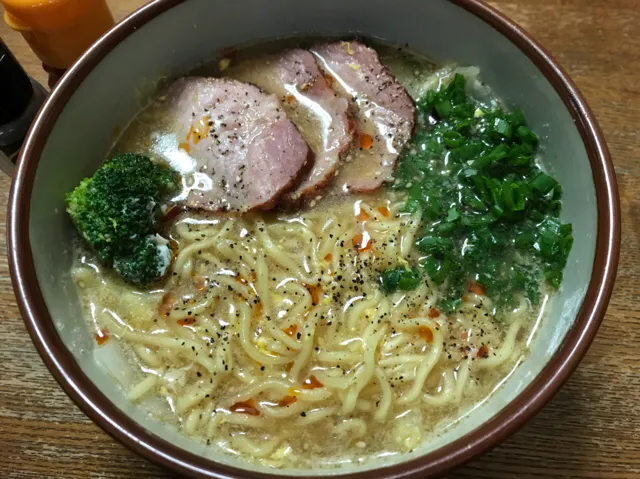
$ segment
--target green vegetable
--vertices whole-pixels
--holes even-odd
[[[409,269],[400,267],[393,269],[389,269],[383,272],[380,276],[380,283],[383,290],[387,293],[391,293],[398,290],[405,291],[413,290],[420,284],[421,280],[420,272],[416,269]]]
[[[154,282],[164,274],[169,261],[167,242],[156,234],[161,216],[160,201],[177,188],[179,177],[175,171],[156,164],[144,156],[126,153],[116,156],[103,164],[93,177],[84,179],[76,189],[66,195],[67,210],[79,232],[96,253],[101,263],[113,267],[127,282],[141,286]]]
[[[161,277],[164,273],[171,260],[171,253],[167,246],[167,241],[159,236],[147,236],[142,242],[136,243],[136,247],[129,255],[116,257],[113,262],[113,269],[127,282],[136,285],[146,285],[155,281]]]
[[[414,137],[401,156],[392,188],[408,191],[408,198],[404,210],[408,212],[422,211],[422,228],[416,239],[416,248],[424,255],[414,268],[396,268],[381,273],[382,289],[388,292],[400,289],[400,277],[412,277],[403,286],[419,285],[422,270],[434,283],[439,284],[442,294],[440,308],[447,311],[459,305],[467,281],[478,281],[498,307],[512,303],[517,294],[523,294],[534,303],[538,303],[540,282],[558,289],[573,240],[571,226],[559,222],[562,190],[558,182],[539,168],[535,161],[538,138],[527,126],[521,111],[509,111],[476,101],[466,93],[464,76],[456,75],[449,84],[436,91],[429,91],[418,103],[418,124]]]
[[[539,226],[539,230],[537,241],[534,245],[543,260],[543,271],[545,278],[554,288],[558,288],[562,279],[562,270],[566,262],[566,258],[570,251],[573,243],[572,228],[571,224],[562,224],[556,218],[548,217]],[[565,259],[561,263],[556,260],[559,258]]]
[[[544,195],[548,193],[558,185],[557,181],[555,179],[543,172],[540,172],[531,182],[530,184],[532,188],[542,195]]]

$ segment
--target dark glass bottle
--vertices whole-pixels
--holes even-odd
[[[0,38],[0,168],[10,175],[13,170],[13,164],[31,123],[46,94],[44,88],[28,76],[7,47]]]
[[[33,90],[30,79],[15,59],[4,43],[0,39],[0,124],[3,125],[15,120],[24,112],[33,95]]]

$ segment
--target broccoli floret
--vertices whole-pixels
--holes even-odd
[[[147,285],[160,278],[166,270],[168,249],[155,234],[161,217],[160,201],[177,188],[179,177],[175,171],[152,162],[147,156],[128,153],[116,156],[103,164],[93,177],[84,179],[77,188],[66,196],[67,210],[80,234],[94,250],[102,263],[113,267],[127,282],[138,285]]]
[[[159,235],[147,237],[143,242],[139,243],[136,248],[130,255],[116,258],[113,263],[113,268],[126,282],[137,285],[145,285],[163,276],[171,261],[171,251],[167,245],[167,241]]]

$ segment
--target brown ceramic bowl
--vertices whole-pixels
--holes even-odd
[[[614,283],[619,253],[620,219],[618,193],[612,164],[601,132],[589,108],[569,77],[531,37],[510,21],[478,0],[437,0],[418,2],[407,0],[324,0],[320,2],[241,0],[214,2],[207,0],[155,0],[126,19],[91,47],[61,80],[36,118],[22,151],[11,192],[8,237],[12,279],[22,315],[38,351],[56,379],[83,411],[108,433],[147,458],[193,477],[239,477],[272,478],[285,475],[363,478],[422,478],[438,475],[499,443],[535,414],[551,399],[582,359],[602,320]],[[546,164],[565,187],[563,220],[573,222],[575,242],[560,292],[554,297],[550,316],[538,331],[527,359],[488,401],[461,421],[459,426],[413,452],[387,463],[325,471],[267,471],[211,451],[150,420],[131,405],[91,358],[92,340],[80,314],[76,294],[69,276],[73,232],[63,208],[63,195],[96,169],[112,143],[114,130],[127,124],[160,75],[183,75],[200,62],[215,57],[222,47],[286,35],[311,33],[329,35],[357,33],[408,45],[434,59],[480,66],[483,78],[506,102],[522,107],[533,128],[541,134]]]

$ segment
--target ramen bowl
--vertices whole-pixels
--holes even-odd
[[[492,9],[477,0],[436,0],[428,2],[367,0],[309,2],[242,0],[215,3],[207,0],[155,0],[131,15],[94,44],[62,78],[35,120],[22,151],[11,192],[8,235],[12,278],[18,302],[29,332],[48,369],[78,406],[109,434],[143,456],[191,477],[282,477],[419,478],[435,476],[491,448],[510,435],[549,401],[577,366],[597,332],[613,288],[619,252],[620,230],[619,200],[612,164],[601,132],[588,106],[569,77],[528,34]],[[453,426],[410,452],[363,464],[345,463],[334,469],[272,469],[240,460],[187,438],[168,426],[155,422],[132,404],[92,358],[93,339],[83,321],[74,284],[70,277],[73,230],[64,208],[64,194],[96,170],[118,134],[154,90],[158,78],[181,76],[230,47],[274,38],[300,35],[345,36],[361,35],[412,48],[437,61],[480,66],[483,79],[508,104],[518,105],[541,137],[547,167],[564,187],[563,221],[573,223],[575,242],[566,267],[563,288],[551,299],[550,312],[538,329],[527,357],[486,400],[477,405]]]

